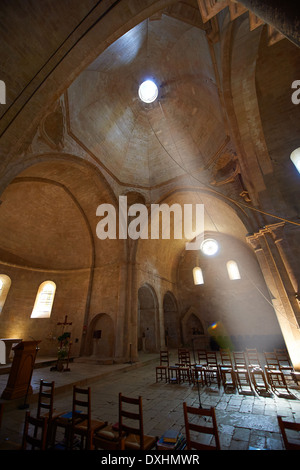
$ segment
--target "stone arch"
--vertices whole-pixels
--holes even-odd
[[[138,337],[138,350],[146,352],[156,352],[159,348],[159,338],[158,305],[157,296],[153,287],[146,283],[138,289],[138,329],[137,333]]]
[[[190,306],[182,318],[181,323],[183,344],[190,347],[192,346],[196,349],[207,349],[209,342],[209,336],[205,334],[205,329],[204,329],[199,309],[193,306]]]
[[[172,348],[178,348],[180,343],[180,333],[178,313],[178,307],[176,299],[173,293],[169,291],[167,291],[164,296],[163,301],[164,324],[165,338],[165,343],[167,347]]]
[[[115,345],[115,331],[114,324],[113,320],[109,314],[103,313],[98,313],[92,320],[88,329],[88,340],[87,342],[88,346],[88,350],[87,352],[90,358],[98,362],[113,362],[114,353]]]

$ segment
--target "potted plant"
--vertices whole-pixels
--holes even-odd
[[[69,332],[65,332],[65,333],[58,337],[59,344],[58,351],[58,355],[57,370],[62,370],[63,368],[63,361],[67,358],[69,350],[70,333]]]

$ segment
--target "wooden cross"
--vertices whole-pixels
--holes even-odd
[[[62,332],[64,331],[64,327],[67,325],[72,325],[72,322],[67,322],[67,320],[68,316],[66,314],[64,321],[65,322],[58,322],[57,325],[62,325]]]

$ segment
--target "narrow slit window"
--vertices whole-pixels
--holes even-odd
[[[228,275],[230,280],[236,280],[241,279],[241,278],[238,266],[236,262],[232,260],[227,262],[227,267]]]
[[[33,310],[30,318],[49,318],[51,314],[52,308],[56,287],[55,283],[51,281],[46,281],[40,285],[36,298]]]

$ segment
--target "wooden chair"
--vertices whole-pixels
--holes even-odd
[[[47,447],[49,442],[51,442],[51,436],[52,424],[54,405],[54,395],[55,383],[54,381],[50,382],[44,381],[42,378],[40,381],[40,385],[38,399],[37,411],[36,418],[39,419],[47,417],[48,426],[47,431]]]
[[[48,421],[47,417],[43,418],[37,418],[30,416],[30,412],[28,410],[25,415],[25,418],[23,434],[21,449],[23,450],[27,450],[27,445],[31,445],[31,450],[37,449],[42,450],[46,450],[46,446],[47,438]]]
[[[156,367],[156,382],[163,381],[167,382],[168,381],[168,377],[169,357],[169,352],[167,351],[160,351],[160,365]]]
[[[277,417],[279,426],[283,440],[286,450],[300,450],[300,423],[291,422],[281,419],[283,418],[279,416]]]
[[[220,443],[216,418],[214,408],[206,409],[191,407],[184,402],[183,407],[186,439],[187,445],[186,450],[196,449],[199,450],[220,450]],[[203,422],[201,425],[201,418],[204,418]],[[207,442],[201,442],[201,440],[205,441]]]
[[[83,442],[85,439],[85,450],[92,450],[93,438],[94,433],[107,425],[107,422],[92,419],[91,414],[91,388],[82,388],[74,386],[73,389],[72,417],[70,431],[70,446],[72,447],[75,435],[79,435],[81,438],[81,448],[83,448]]]
[[[51,421],[53,413],[54,397],[54,393],[55,381],[47,382],[43,380],[40,380],[40,384],[36,417],[39,418],[47,416],[47,417]]]
[[[187,349],[179,349],[178,352],[178,363],[174,363],[176,364],[174,365],[179,367],[179,381],[182,382],[187,382],[190,384],[192,381],[191,364],[190,351]]]
[[[158,439],[158,437],[150,436],[144,434],[144,432],[142,402],[142,397],[134,398],[124,396],[119,392],[119,432],[120,440],[125,434],[125,450],[149,450],[155,447]]]
[[[248,390],[252,393],[254,393],[247,364],[245,355],[244,351],[233,351],[233,358],[235,378],[236,384],[239,392],[244,393],[248,391]]]
[[[275,349],[274,352],[278,361],[280,369],[283,373],[287,382],[291,383],[295,383],[297,385],[298,385],[300,381],[300,373],[295,371],[293,366],[292,365],[289,355],[286,349]]]
[[[177,364],[181,365],[190,366],[191,365],[190,352],[188,349],[178,349],[178,362]]]
[[[169,365],[168,368],[168,382],[171,383],[177,383],[177,384],[181,383],[182,379],[182,377],[179,365]]]
[[[229,391],[227,390],[233,391],[236,387],[236,383],[233,365],[230,350],[225,349],[221,349],[220,352],[220,362],[219,366],[220,372],[220,378],[224,388],[225,392]]]
[[[206,350],[204,349],[198,349],[197,352],[197,361],[198,365],[203,366],[207,366],[207,359]]]
[[[265,392],[265,393],[269,392],[269,388],[263,368],[261,366],[257,350],[254,348],[246,349],[246,353],[248,361],[248,366],[250,378],[256,392],[259,393]]]
[[[197,384],[198,383],[202,385],[204,385],[204,375],[203,370],[207,365],[206,350],[204,349],[197,349],[196,354],[197,352],[197,355],[196,364],[193,364],[191,369],[192,373],[192,380],[193,384]]]
[[[248,362],[248,367],[254,367],[261,368],[261,364],[259,358],[257,349],[253,348],[247,348],[246,351],[246,355]]]
[[[281,371],[277,357],[275,352],[264,352],[265,362],[266,362],[265,369],[266,376],[267,380],[270,385],[271,389],[276,393],[280,388],[284,388],[288,393],[290,393],[287,385],[283,371]]]
[[[211,385],[211,384],[216,382],[219,388],[220,386],[220,376],[218,364],[217,353],[214,351],[206,351],[206,359],[207,363],[206,367],[203,368],[203,372],[204,380],[206,385]]]

